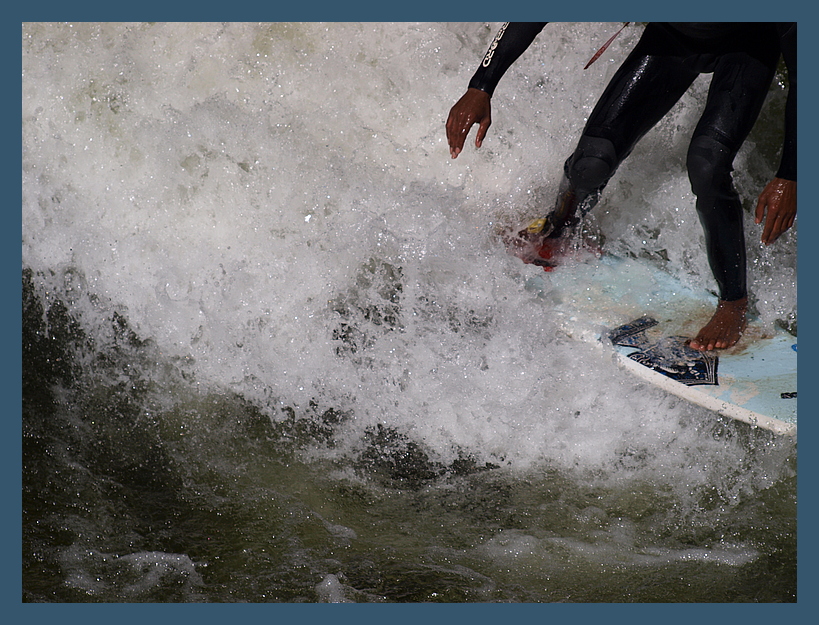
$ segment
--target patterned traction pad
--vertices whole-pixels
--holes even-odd
[[[659,324],[656,320],[647,315],[609,331],[607,336],[613,344],[628,348],[634,348],[636,351],[628,355],[630,359],[685,385],[718,385],[717,369],[719,360],[717,356],[691,348],[686,344],[687,338],[680,336],[663,337],[653,343],[646,335],[646,330]]]

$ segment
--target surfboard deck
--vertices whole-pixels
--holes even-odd
[[[614,352],[620,365],[642,379],[679,397],[720,414],[783,435],[795,435],[797,427],[797,339],[781,328],[764,326],[757,320],[750,319],[741,341],[733,348],[705,353],[690,348],[684,343],[710,319],[718,300],[710,293],[693,289],[648,262],[605,254],[601,256],[589,254],[585,257],[568,259],[553,271],[537,273],[526,280],[526,288],[536,293],[553,312],[566,333],[574,338],[596,343]]]

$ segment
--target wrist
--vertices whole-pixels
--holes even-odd
[[[476,95],[484,96],[491,99],[492,95],[488,90],[482,88],[470,86],[467,90],[467,92],[472,92]]]

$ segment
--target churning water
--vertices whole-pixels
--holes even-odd
[[[507,255],[498,235],[544,213],[593,101],[642,30],[634,24],[585,73],[581,68],[618,24],[550,24],[504,78],[494,98],[494,124],[483,147],[450,160],[444,134],[446,113],[462,92],[499,24],[22,24],[23,550],[24,601],[571,601],[794,601],[796,597],[796,442],[720,418],[635,381],[595,348],[565,338],[543,304],[522,287],[526,277],[541,271]],[[713,287],[684,167],[685,149],[708,85],[705,76],[624,163],[593,215],[610,251],[651,259],[691,284]],[[796,229],[765,250],[749,209],[776,167],[785,89],[778,77],[757,128],[736,161],[736,183],[746,201],[753,311],[765,322],[796,330]]]

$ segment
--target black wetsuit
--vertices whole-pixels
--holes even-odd
[[[782,53],[788,70],[789,86],[785,115],[785,139],[777,177],[796,181],[796,23],[649,23],[637,45],[613,77],[589,117],[575,152],[566,162],[564,184],[554,212],[549,217],[556,236],[579,208],[581,214],[593,207],[605,185],[642,136],[668,112],[701,73],[713,73],[705,108],[692,136],[687,159],[687,166],[700,220],[704,229],[709,261],[723,300],[732,301],[746,297],[746,260],[741,203],[731,179],[732,161],[757,119]],[[468,86],[492,93],[501,78],[547,23],[513,23],[503,25]]]

